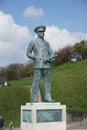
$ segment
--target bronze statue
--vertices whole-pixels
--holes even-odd
[[[51,70],[51,62],[55,59],[55,55],[51,47],[50,48],[50,44],[45,40],[44,39],[44,33],[46,29],[46,27],[44,26],[40,26],[36,27],[34,31],[37,35],[38,37],[34,40],[32,40],[29,44],[27,51],[27,57],[33,59],[34,61],[34,65],[33,78],[32,93],[32,102],[38,102],[38,90],[40,86],[40,80],[42,74],[44,81],[44,98],[45,102],[53,102],[51,95],[51,84],[50,80]]]

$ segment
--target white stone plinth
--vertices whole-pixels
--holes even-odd
[[[62,105],[59,103],[26,103],[26,105],[22,106],[21,107],[21,130],[66,130],[66,105]]]

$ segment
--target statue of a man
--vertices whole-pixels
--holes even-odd
[[[33,78],[32,93],[32,102],[38,102],[38,90],[40,86],[40,80],[42,74],[44,81],[44,98],[45,102],[53,102],[51,95],[51,84],[50,80],[51,70],[51,62],[55,59],[55,55],[51,47],[50,48],[50,44],[45,40],[44,39],[44,33],[46,29],[46,27],[44,26],[40,26],[36,27],[34,31],[37,35],[37,37],[34,41],[33,39],[29,44],[27,51],[27,57],[30,58],[34,60],[34,65]]]

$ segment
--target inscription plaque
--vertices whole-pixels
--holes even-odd
[[[23,110],[23,113],[22,117],[23,115],[22,120],[24,122],[30,122],[31,124],[31,110]]]
[[[37,110],[37,123],[44,122],[55,122],[62,121],[62,110],[60,109],[53,109],[49,110]]]

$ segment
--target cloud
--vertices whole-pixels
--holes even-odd
[[[24,50],[24,48],[26,44],[27,43],[28,43],[31,38],[31,35],[28,28],[25,26],[21,26],[16,24],[12,16],[4,13],[1,10],[0,13],[0,66],[6,65],[12,63],[19,62],[17,63],[21,62],[25,62],[26,58]]]
[[[51,45],[54,51],[57,51],[62,48],[67,46],[68,45],[73,45],[77,42],[80,42],[82,40],[87,40],[87,34],[79,32],[72,32],[74,33],[70,32],[68,31],[70,30],[65,29],[61,29],[56,26],[52,25],[54,26],[48,26],[46,30],[45,37],[46,40],[49,41],[49,42]]]
[[[32,36],[33,37],[30,33],[29,28],[26,27],[28,26],[21,26],[15,23],[15,22],[12,16],[8,14],[3,13],[5,12],[0,11],[0,66],[4,66],[8,65],[12,63],[25,63],[29,60],[28,59],[26,56],[26,50],[28,46],[29,41],[32,40]],[[45,39],[49,42],[52,47],[54,51],[58,51],[58,49],[60,49],[68,45],[73,45],[77,42],[78,42],[82,40],[87,40],[87,34],[80,32],[73,32],[73,33],[66,29],[61,29],[58,27],[54,25],[50,26],[47,26],[45,34]]]
[[[38,17],[43,15],[44,13],[42,8],[37,9],[33,6],[26,8],[24,12],[24,16],[27,17],[36,17],[34,16]]]

